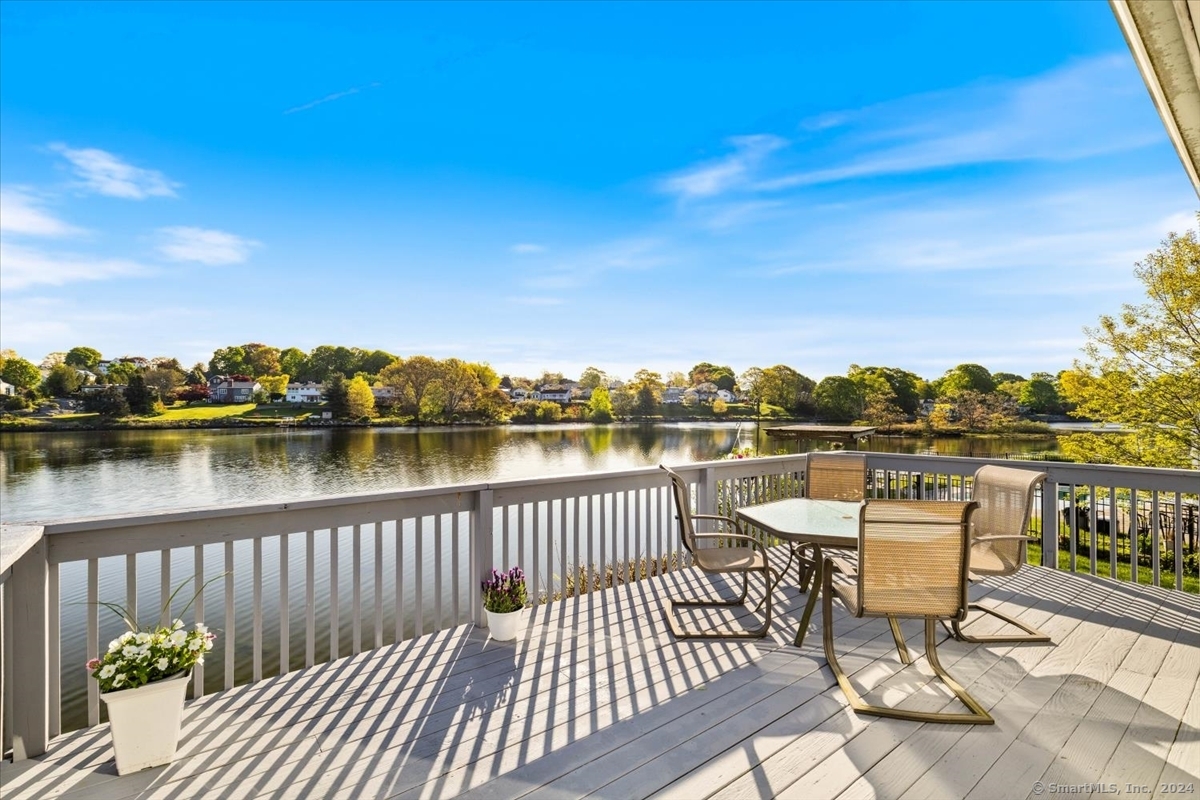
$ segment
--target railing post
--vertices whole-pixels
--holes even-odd
[[[48,607],[49,575],[46,538],[43,534],[13,565],[5,600],[13,605],[13,685],[12,736],[13,760],[18,761],[44,754],[47,747],[49,728],[48,703],[49,694]]]
[[[705,467],[701,469],[697,489],[697,513],[708,514],[718,513],[716,507],[717,499],[716,482],[716,470],[711,467]]]
[[[1042,485],[1042,566],[1058,569],[1057,543],[1058,535],[1058,484],[1052,476],[1048,476]]]
[[[480,587],[484,575],[489,574],[493,566],[493,490],[484,488],[477,493],[470,534],[471,570],[471,588],[473,599],[471,606],[473,623],[480,627],[487,627]]]

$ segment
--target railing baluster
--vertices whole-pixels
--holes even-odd
[[[578,584],[582,577],[580,568],[581,564],[580,557],[581,535],[580,502],[581,498],[577,496],[572,498],[572,509],[573,523],[572,527],[573,537],[574,557],[571,574],[572,579],[575,583],[575,594],[581,593],[581,588]]]
[[[567,595],[568,562],[567,515],[567,507],[568,501],[566,497],[558,499],[560,521],[557,539],[560,551],[560,570],[559,588],[560,596],[565,599]]]
[[[373,556],[375,589],[374,596],[374,645],[376,649],[383,647],[383,594],[384,590],[383,571],[383,521],[381,520],[374,525],[374,552]]]
[[[1182,513],[1183,495],[1177,490],[1174,494],[1174,553],[1175,579],[1174,588],[1180,591],[1183,587],[1183,565],[1184,561],[1183,538],[1183,518]],[[1200,516],[1200,508],[1197,508],[1198,516]],[[1196,521],[1200,525],[1200,518]]]
[[[329,661],[336,660],[339,656],[340,622],[339,593],[339,566],[338,561],[340,528],[335,525],[329,529],[329,558],[330,580],[329,592],[330,612],[330,650]]]
[[[405,584],[404,573],[403,544],[404,540],[403,531],[405,522],[404,518],[398,518],[396,522],[395,537],[395,570],[396,578],[394,603],[395,627],[395,639],[397,643],[404,640],[404,592]]]
[[[257,682],[262,679],[262,651],[263,629],[262,606],[262,539],[257,537],[253,540],[252,585],[253,607],[252,634],[252,653],[253,681]]]
[[[461,622],[460,595],[461,591],[460,582],[460,553],[461,549],[460,534],[460,512],[453,512],[451,516],[451,544],[452,566],[451,581],[453,596],[452,602],[453,624],[457,627]]]
[[[540,515],[541,503],[537,501],[531,504],[532,516],[532,530],[531,534],[532,542],[532,582],[530,596],[534,606],[538,604],[540,581],[540,546],[541,534]]]
[[[11,718],[13,707],[13,649],[11,640],[13,627],[13,620],[11,591],[4,582],[0,582],[0,682],[2,686],[0,690],[0,758],[12,748],[12,727]]]
[[[1149,530],[1152,543],[1152,581],[1154,586],[1161,586],[1161,541],[1162,533],[1161,529],[1159,495],[1158,489],[1151,490]]]
[[[1088,508],[1089,529],[1090,571],[1092,575],[1098,575],[1098,559],[1099,541],[1096,520],[1097,520],[1096,505],[1097,499],[1096,486],[1093,484],[1089,486],[1089,510]]]
[[[314,666],[315,660],[315,530],[307,530],[306,534],[305,575],[306,630],[305,635],[305,667]]]
[[[86,656],[89,661],[99,656],[99,579],[98,558],[87,559],[87,606],[86,615],[87,633]],[[99,684],[94,680],[87,680],[88,726],[98,725],[100,713]]]
[[[49,704],[48,711],[48,735],[52,738],[60,734],[62,717],[61,710],[61,612],[59,574],[59,564],[48,564],[47,624]]]
[[[642,502],[644,490],[639,488],[634,491],[634,510],[633,514],[635,522],[635,527],[634,546],[635,550],[634,557],[638,559],[635,569],[635,579],[640,579],[642,560],[647,554],[643,553],[642,549],[643,531]]]
[[[424,566],[424,516],[417,516],[415,520],[414,577],[414,638],[422,636],[424,631],[424,599],[423,590]]]
[[[631,490],[627,490],[621,493],[624,535],[623,537],[624,551],[621,557],[625,582],[629,583],[631,579],[629,574],[633,564],[633,560],[631,556],[631,519],[630,500]]]
[[[504,569],[508,569],[511,562],[510,557],[509,542],[510,516],[514,507],[510,505],[500,508],[502,537],[501,538],[502,562],[499,566]],[[497,566],[493,561],[492,568]]]
[[[160,555],[160,585],[159,608],[160,612],[159,625],[165,627],[169,627],[172,621],[170,600],[172,588],[171,583],[171,550],[161,550]]]
[[[125,559],[126,563],[126,600],[125,607],[132,619],[138,619],[138,612],[137,567],[137,554],[127,554]]]
[[[436,514],[433,519],[434,523],[434,533],[433,537],[434,551],[434,630],[441,630],[443,626],[442,592],[443,586],[442,572],[443,568],[443,559],[442,514]]]
[[[289,584],[289,534],[284,533],[279,538],[279,568],[280,636],[279,671],[280,675],[286,675],[290,669],[290,644],[289,639],[290,629]]]
[[[355,655],[361,652],[361,600],[362,568],[361,547],[361,525],[357,524],[353,526],[351,584],[352,582],[352,633],[351,652]]]
[[[1118,579],[1119,549],[1119,524],[1116,501],[1116,486],[1109,485],[1108,507],[1110,568],[1110,579]],[[1136,570],[1132,577],[1136,582]]]
[[[202,545],[196,545],[193,549],[193,568],[195,596],[193,607],[194,622],[198,625],[205,623],[205,600],[202,588],[205,584],[204,555],[204,549]],[[194,678],[192,684],[194,699],[204,696],[204,666],[201,662],[194,666]]]
[[[234,543],[228,540],[225,544],[225,598],[224,602],[225,610],[224,652],[224,689],[231,689],[235,684],[235,629],[234,566]]]

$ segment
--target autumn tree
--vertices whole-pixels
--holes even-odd
[[[265,392],[267,392],[274,400],[287,394],[287,388],[290,378],[289,374],[275,374],[258,376],[258,380]]]
[[[587,390],[594,390],[599,387],[608,385],[608,376],[601,370],[593,366],[589,366],[582,371],[579,381],[580,388]]]
[[[280,373],[281,367],[281,351],[277,348],[259,343],[249,343],[242,346],[245,357],[245,362],[249,369],[249,374],[255,377]]]
[[[374,395],[366,380],[361,375],[355,377],[346,384],[346,416],[352,419],[372,418],[376,416],[376,407]]]
[[[593,389],[587,408],[587,418],[594,423],[610,423],[614,417],[614,409],[607,387],[599,386]]]
[[[413,415],[417,421],[421,421],[423,401],[430,390],[442,377],[443,371],[439,362],[427,356],[417,355],[405,360],[397,360],[380,372],[380,379],[383,384],[392,388],[395,399],[406,412]]]
[[[470,365],[455,358],[450,358],[440,362],[441,373],[438,380],[441,390],[443,412],[448,418],[468,408],[481,391],[481,387],[477,372]]]
[[[634,396],[634,412],[641,416],[646,416],[657,410],[664,386],[660,374],[646,369],[642,369],[637,371],[628,387]]]
[[[146,385],[152,388],[160,399],[165,402],[175,399],[177,389],[184,384],[187,376],[180,370],[173,368],[169,364],[165,364],[146,371],[143,376]]]
[[[1072,458],[1094,463],[1190,468],[1200,465],[1200,240],[1193,229],[1181,235],[1171,232],[1158,248],[1135,265],[1135,274],[1146,288],[1146,302],[1138,305],[1125,304],[1117,316],[1102,315],[1096,328],[1086,328],[1085,359],[1060,376],[1064,397],[1076,405],[1073,416],[1123,425],[1132,432],[1128,435],[1082,434],[1066,437],[1061,449]]]

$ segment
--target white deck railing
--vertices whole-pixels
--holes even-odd
[[[2,744],[17,760],[44,752],[49,740],[64,730],[100,723],[102,710],[95,681],[87,680],[82,664],[121,629],[119,621],[102,616],[97,600],[121,602],[135,612],[157,611],[181,580],[220,578],[198,597],[187,621],[205,622],[220,632],[219,643],[193,680],[194,695],[251,682],[470,621],[483,624],[478,582],[490,568],[524,567],[537,603],[683,567],[665,475],[654,467],[634,470],[324,498],[297,502],[70,521],[39,526],[4,526],[4,560],[0,567],[0,656]],[[1186,529],[1200,478],[1191,471],[871,453],[871,496],[954,499],[970,495],[970,475],[984,463],[1005,463],[1049,472],[1031,529],[1042,536],[1042,563],[1058,567],[1060,541],[1074,570],[1085,555],[1092,574],[1119,575],[1118,565],[1130,565],[1137,581],[1139,560],[1149,561],[1142,582],[1164,585],[1162,564],[1171,561],[1166,584],[1183,585]],[[711,462],[679,467],[700,509],[730,514],[736,507],[800,493],[806,458],[801,455]],[[1100,558],[1100,550],[1125,541],[1116,558]],[[179,612],[190,594],[185,590],[163,617]]]

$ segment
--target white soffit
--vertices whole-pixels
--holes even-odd
[[[1196,191],[1200,196],[1200,38],[1197,33],[1197,23],[1200,19],[1200,0],[1108,0],[1168,133]]]

